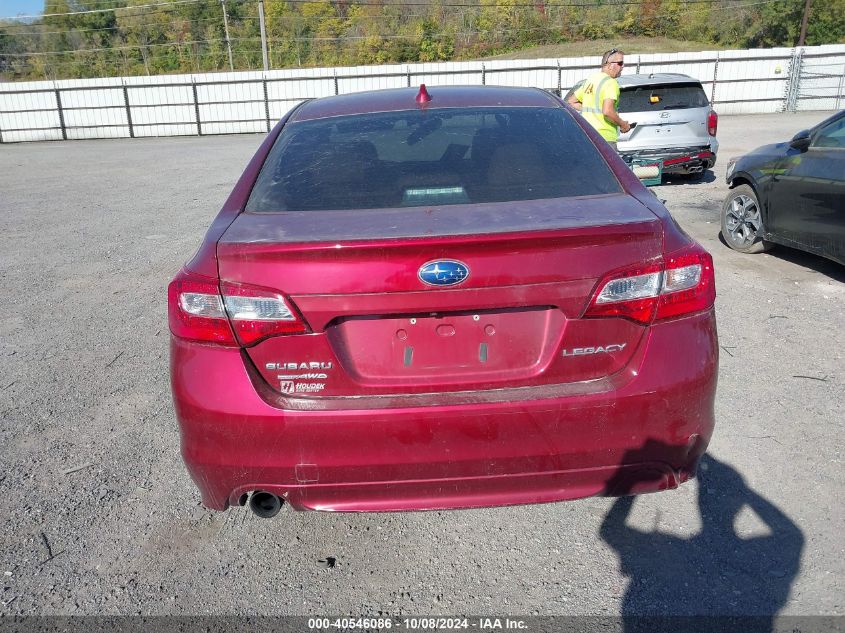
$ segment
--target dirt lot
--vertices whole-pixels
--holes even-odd
[[[717,267],[718,315],[722,350],[716,431],[701,478],[674,491],[623,501],[599,498],[559,504],[473,511],[358,515],[284,512],[273,521],[257,519],[244,507],[221,513],[205,511],[179,457],[178,434],[169,393],[165,284],[191,253],[262,137],[248,136],[0,145],[0,279],[4,293],[0,309],[0,491],[7,507],[0,517],[0,614],[519,614],[722,613],[845,614],[842,461],[845,325],[845,268],[786,248],[754,257],[732,252],[719,241],[719,205],[726,192],[723,176],[727,158],[814,124],[826,113],[722,117],[719,134],[723,146],[714,176],[697,183],[670,183],[656,189],[683,226],[713,253]]]

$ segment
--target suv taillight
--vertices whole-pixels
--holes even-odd
[[[696,245],[668,256],[663,264],[655,263],[614,272],[601,281],[585,313],[584,317],[620,317],[644,324],[694,313],[710,309],[715,301],[715,279],[711,255]]]
[[[716,136],[717,132],[718,120],[718,116],[715,111],[711,110],[708,116],[708,125],[707,123],[708,131],[709,136]]]
[[[168,286],[169,321],[171,332],[179,338],[228,346],[250,345],[270,336],[303,333],[307,331],[305,323],[294,311],[282,295],[271,290],[240,284],[220,283],[218,279],[204,277],[183,269]]]

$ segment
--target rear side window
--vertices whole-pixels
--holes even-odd
[[[623,88],[621,92],[618,107],[618,112],[643,112],[690,108],[701,108],[709,106],[709,102],[702,87],[698,82],[680,84],[656,85]]]
[[[474,109],[431,109],[337,117],[288,124],[279,136],[262,169],[245,209],[254,212],[363,209],[471,204],[618,193],[621,187],[597,149],[568,112],[561,108],[478,108]]]

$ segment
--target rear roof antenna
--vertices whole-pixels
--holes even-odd
[[[419,91],[414,100],[419,104],[424,104],[429,102],[433,99],[427,90],[425,84],[420,84]]]

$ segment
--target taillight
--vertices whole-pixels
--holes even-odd
[[[224,304],[236,336],[242,345],[250,345],[270,336],[303,333],[307,331],[307,327],[279,293],[273,291],[251,286],[224,282],[222,286]]]
[[[718,116],[715,111],[711,110],[708,116],[708,134],[711,136],[716,136],[717,132],[718,120]]]
[[[198,275],[182,270],[168,286],[168,315],[171,332],[177,337],[189,340],[232,346],[237,345],[228,321],[219,291],[218,280]]]
[[[662,267],[657,263],[649,266],[618,271],[604,279],[586,312],[585,316],[620,317],[643,323],[651,323],[656,307],[656,298],[659,294],[663,278]]]
[[[304,333],[307,327],[281,295],[273,291],[240,284],[222,283],[222,292],[219,280],[202,276],[183,270],[177,275],[168,288],[170,329],[175,336],[189,340],[212,343],[229,346],[250,345],[273,335]]]
[[[644,324],[710,309],[715,301],[715,279],[711,255],[695,245],[667,257],[664,264],[657,263],[614,272],[603,279],[585,313],[584,317],[620,317]]]
[[[716,298],[715,279],[712,256],[699,247],[669,255],[666,261],[666,268],[656,316],[656,321],[707,310],[713,306]]]

